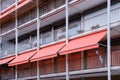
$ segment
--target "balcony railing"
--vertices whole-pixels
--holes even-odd
[[[106,57],[105,55],[100,55],[100,56],[104,56],[105,58],[103,58],[104,64],[102,63],[101,62],[99,58],[99,56],[95,56],[88,57],[86,58],[88,60],[85,60],[85,58],[81,58],[77,58],[72,60],[69,60],[69,71],[76,71],[83,70],[94,69],[107,67],[106,64],[107,66],[106,61]],[[43,75],[57,73],[65,72],[66,68],[65,65],[65,61],[59,61],[61,62],[57,62],[57,64],[50,62],[44,65],[42,63],[43,66],[40,67],[40,74]],[[119,55],[120,57],[120,52],[118,53],[112,52],[111,56],[112,58],[112,67],[115,66],[120,66],[120,62]],[[86,62],[81,62],[84,61]]]
[[[32,63],[30,64],[24,64],[27,66],[22,65],[18,66],[18,78],[26,77],[30,76],[28,77],[32,76],[36,76],[37,74],[36,75],[37,69],[33,67],[36,66],[36,63]]]
[[[94,56],[84,57],[80,57],[80,56],[79,52],[78,55],[77,53],[75,58],[74,54],[69,57],[69,70],[70,72],[73,71],[87,70],[92,69],[98,69],[107,67],[106,64],[106,55],[101,54],[100,56],[101,56],[105,57],[102,59],[104,59],[103,61],[105,62],[104,66],[101,62],[99,58],[100,57],[96,55]],[[61,73],[66,71],[66,61],[65,56],[61,56],[63,57],[58,57],[54,59],[54,61],[51,59],[40,61],[39,65],[40,69],[40,75],[45,75],[50,74]],[[32,76],[36,76],[37,74],[37,67],[36,62],[34,63],[26,63],[28,64],[18,66],[18,74],[19,78],[29,77]],[[120,62],[119,62],[120,60],[118,56],[120,55],[119,53],[117,54],[113,52],[112,53],[112,67],[116,66],[120,66]],[[114,58],[113,56],[114,54]]]
[[[6,41],[2,43],[1,46],[1,52],[0,56],[2,57],[7,56],[13,54],[14,54],[15,50],[15,44],[9,41]]]
[[[37,8],[34,8],[32,9],[27,12],[23,14],[18,17],[18,26],[22,25],[23,24],[36,18],[37,16]]]
[[[0,72],[0,79],[2,80],[6,80],[15,79],[15,68],[13,67],[1,67]]]
[[[1,4],[0,3],[1,7],[1,13],[3,11],[15,3],[15,0],[0,0]]]
[[[1,34],[3,34],[15,28],[15,20],[10,20],[6,22],[1,25]]]
[[[65,4],[65,0],[40,0],[39,5],[39,12],[40,16],[53,10]],[[19,16],[18,20],[18,24],[19,26],[27,22],[36,18],[37,16],[37,8],[36,7],[23,14]],[[69,2],[71,1],[73,0],[69,0]]]
[[[19,52],[33,48],[37,47],[37,37],[35,36],[29,36],[28,38],[24,39],[23,40],[18,42],[18,52]]]

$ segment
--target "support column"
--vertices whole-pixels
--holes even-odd
[[[18,14],[17,16],[17,10],[18,0],[16,0],[16,5],[15,18],[15,39],[16,37],[15,42],[15,48],[16,58],[18,54],[18,16],[17,18]]]
[[[39,31],[40,27],[40,23],[39,10],[39,0],[36,0],[37,10],[37,53],[39,53],[39,51],[40,43],[39,45],[40,39],[40,29]],[[39,67],[40,69],[39,65],[39,61],[37,61],[37,80],[40,80],[40,70]]]
[[[2,56],[2,41],[1,30],[1,23],[0,25],[0,59]],[[0,22],[1,22],[1,21],[0,20]]]
[[[110,20],[111,19],[110,15],[111,17],[110,12],[111,8],[110,10],[111,2],[111,0],[107,0],[107,58],[108,72],[108,80],[111,80],[111,46],[110,35],[111,37],[110,32],[110,26],[111,28]]]
[[[69,80],[69,64],[68,53],[66,56],[66,80]]]
[[[66,45],[69,41],[68,30],[69,26],[68,28],[69,24],[69,10],[68,6],[69,4],[68,0],[66,0]]]
[[[0,1],[0,16],[1,14],[2,9],[1,6],[2,8],[2,4],[1,0]]]
[[[0,59],[2,56],[2,38],[0,33]]]
[[[0,58],[2,54],[2,42],[1,29],[1,18],[0,21]],[[0,17],[1,15],[1,9],[2,11],[1,7],[2,3],[1,5],[1,0],[0,1]]]
[[[18,17],[17,12],[18,0],[16,0],[16,5],[15,18],[15,52],[16,58],[18,55],[18,19],[17,15]],[[17,66],[15,66],[15,80],[18,80],[18,77]]]
[[[69,6],[68,8],[69,4],[68,0],[66,0],[66,14],[65,12],[66,16],[66,44],[68,44],[69,40],[68,32],[69,20]],[[69,80],[69,65],[68,58],[68,54],[66,54],[66,80]]]

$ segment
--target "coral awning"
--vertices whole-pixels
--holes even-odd
[[[8,57],[0,60],[0,65],[9,63],[11,61],[16,57],[14,56],[10,57]]]
[[[9,63],[9,66],[13,66],[27,63],[29,62],[30,58],[32,58],[37,52],[38,51],[34,50],[32,51],[31,51],[19,54],[14,60]]]
[[[76,52],[87,50],[95,48],[98,48],[99,46],[98,42],[107,34],[107,31],[105,30],[103,31],[102,31],[90,34],[85,36],[79,37],[75,39],[70,40],[68,44],[60,51],[60,55],[63,55]]]
[[[40,49],[39,53],[38,53],[34,56],[31,58],[31,62],[37,61],[50,58],[56,57],[58,52],[65,46],[65,43],[63,41],[62,43],[58,43],[53,45],[47,46]]]

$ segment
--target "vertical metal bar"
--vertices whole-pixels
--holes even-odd
[[[40,29],[39,31],[40,27],[40,23],[39,12],[39,0],[37,0],[36,5],[37,3],[37,51],[39,54],[39,50],[40,44],[39,45],[40,39],[39,41],[40,37]],[[40,80],[40,76],[39,67],[39,61],[37,61],[37,80]]]
[[[69,80],[69,65],[68,58],[68,54],[66,54],[66,80]]]
[[[16,0],[16,5],[15,18],[15,39],[16,37],[15,42],[15,50],[16,56],[17,58],[18,52],[18,23],[17,10],[18,0]]]
[[[2,57],[2,37],[0,36],[0,59]],[[1,35],[1,34],[0,34]]]
[[[107,53],[107,58],[108,72],[108,80],[111,80],[111,46],[110,42],[111,44],[110,37],[110,26],[111,28],[110,19],[111,19],[110,15],[111,17],[110,12],[111,8],[110,10],[111,2],[111,0],[107,0],[107,51],[108,55]]]
[[[69,4],[68,0],[66,0],[66,14],[65,12],[66,16],[66,44],[67,44],[69,40],[68,33],[69,20],[69,6],[68,8]]]
[[[68,0],[66,0],[66,14],[65,12],[66,16],[66,43],[67,45],[69,41],[68,32],[69,20],[69,4]],[[68,54],[66,54],[66,80],[69,80],[69,65],[68,58]]]
[[[40,29],[39,31],[40,27],[40,23],[39,12],[39,5],[38,0],[37,1],[36,5],[37,3],[37,49],[38,53],[39,51],[40,44],[39,46],[40,39],[39,41],[40,35]]]
[[[37,80],[40,80],[40,70],[39,65],[39,61],[37,61]]]
[[[17,10],[18,0],[16,0],[16,4],[15,17],[15,52],[17,58],[18,55],[18,23]],[[17,64],[15,67],[15,80],[19,79],[18,78],[17,69]]]
[[[0,20],[0,57],[2,57],[2,42],[1,29],[1,18]],[[1,0],[0,1],[0,17],[1,15],[2,7],[1,9],[2,5]]]
[[[1,16],[2,6],[2,1],[0,0],[0,14]]]

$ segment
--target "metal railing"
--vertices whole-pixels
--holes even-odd
[[[1,7],[1,11],[0,12],[2,12],[6,9],[14,4],[15,4],[15,0],[1,0],[1,5],[0,3]]]
[[[70,72],[73,71],[87,70],[92,69],[96,69],[108,67],[105,65],[107,64],[106,61],[107,63],[106,59],[107,61],[106,53],[104,54],[99,55],[102,56],[103,60],[104,63],[101,63],[101,62],[98,55],[84,57],[78,58],[80,57],[76,58],[72,58],[70,59],[69,57],[69,70]],[[66,71],[66,66],[65,68],[66,64],[65,61],[65,57],[63,58],[61,60],[61,57],[58,61],[57,59],[56,62],[53,62],[52,59],[50,61],[44,62],[47,60],[40,61],[39,65],[40,69],[40,75],[45,75],[50,74],[61,73]],[[18,77],[21,78],[35,76],[37,75],[37,66],[36,62],[34,63],[28,63],[23,65],[17,66],[19,67],[18,70]],[[120,51],[113,51],[111,55],[112,59],[112,67],[116,66],[120,66]],[[7,76],[2,76],[2,78],[4,78],[8,79],[7,78],[11,77],[10,76],[10,74],[8,77],[6,78],[6,77]],[[6,75],[7,74],[5,70],[5,73],[2,73],[2,75]],[[14,76],[14,74],[11,75],[12,76]]]
[[[4,44],[6,45],[2,45],[1,50],[0,58],[1,57],[10,56],[8,55],[14,54],[15,50],[15,44],[6,44],[8,45]]]
[[[16,78],[15,77],[14,73],[15,75],[14,71],[15,73],[14,67],[8,67],[10,68],[6,67],[8,68],[4,67],[5,68],[1,67],[0,74],[0,80],[8,80]]]

